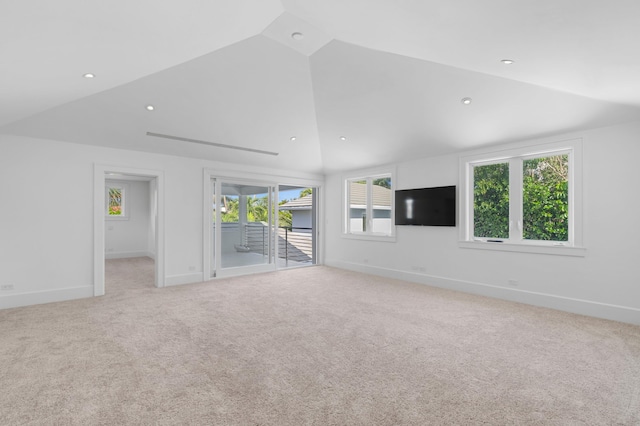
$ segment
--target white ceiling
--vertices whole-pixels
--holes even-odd
[[[15,2],[0,0],[0,132],[50,139],[312,172],[331,172],[453,152],[479,146],[567,132],[640,119],[640,13],[638,0],[482,0],[320,0],[182,0],[139,0],[135,2],[106,2],[75,0]],[[147,132],[278,153],[276,156],[149,136]],[[459,102],[464,97],[474,98],[470,106]],[[293,40],[292,32],[303,33],[303,40]],[[87,71],[97,75],[92,80],[81,77]],[[499,61],[506,58],[517,61],[509,66]],[[150,103],[156,107],[151,113],[144,108]]]

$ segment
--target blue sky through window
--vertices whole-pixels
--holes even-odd
[[[299,198],[300,192],[305,188],[299,188],[301,189],[296,189],[283,191],[279,191],[279,201],[286,200],[291,200]]]

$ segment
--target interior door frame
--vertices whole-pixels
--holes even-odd
[[[101,296],[105,294],[105,215],[106,209],[105,188],[106,174],[111,173],[125,175],[149,177],[156,182],[157,195],[156,199],[157,219],[155,246],[155,286],[160,288],[165,286],[165,275],[164,198],[164,172],[157,170],[133,168],[95,163],[94,168],[94,296]]]

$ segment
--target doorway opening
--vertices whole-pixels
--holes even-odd
[[[164,210],[163,203],[164,177],[161,171],[95,164],[94,169],[94,296],[105,295],[106,263],[109,262],[109,274],[116,273],[115,278],[109,277],[112,289],[118,280],[129,281],[128,285],[139,286],[150,285],[164,288]],[[122,271],[127,267],[139,268],[137,272]],[[138,282],[131,281],[132,277],[138,277]]]
[[[110,173],[106,173],[105,181],[105,292],[118,291],[116,292],[154,287],[156,282],[155,267],[157,231],[157,181],[155,177]]]

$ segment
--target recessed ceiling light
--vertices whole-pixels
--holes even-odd
[[[502,63],[508,65],[512,64],[516,61],[514,61],[510,59],[505,59],[501,60]]]
[[[468,105],[471,104],[472,100],[470,97],[464,97],[466,98],[462,98],[461,101],[464,105]]]
[[[92,73],[86,73],[82,76],[85,78],[89,78],[87,79],[93,78],[96,76]]]
[[[145,108],[149,111],[152,111],[156,108],[152,105],[147,105]]]
[[[290,139],[291,141],[295,141],[297,138],[294,136],[293,135]]]
[[[304,38],[304,34],[299,32],[295,32],[291,34],[291,37],[295,40],[302,40]]]
[[[347,138],[344,136],[340,136],[339,140],[340,139],[342,141],[346,141]]]

